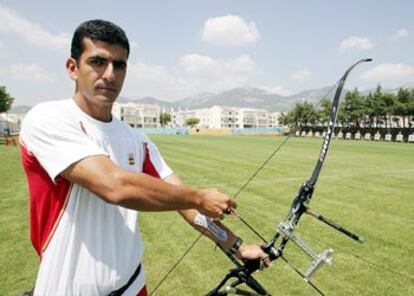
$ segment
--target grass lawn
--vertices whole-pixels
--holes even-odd
[[[297,231],[304,240],[319,252],[329,247],[335,249],[333,266],[325,266],[314,276],[313,281],[326,295],[414,295],[414,144],[334,140],[317,185],[311,205],[312,209],[321,213],[365,237],[366,243],[359,244],[308,216],[302,218]],[[238,190],[283,138],[279,137],[230,136],[224,137],[191,136],[151,136],[169,164],[187,184],[200,187],[215,187],[231,195],[235,194]],[[273,234],[278,223],[283,220],[300,185],[311,176],[321,145],[321,139],[292,138],[265,168],[237,198],[239,214],[269,239]],[[27,196],[24,175],[21,168],[18,148],[0,146],[0,178],[1,182],[0,201],[0,295],[18,295],[32,287],[36,276],[38,259],[29,241]],[[164,274],[178,259],[198,235],[175,213],[141,213],[139,218],[146,248],[144,263],[149,291],[157,284]],[[163,284],[155,295],[203,295],[218,283],[233,264],[204,237]],[[255,276],[272,295],[317,295],[315,291],[281,260],[274,262],[273,267]],[[285,256],[300,270],[305,271],[310,263],[306,255],[292,243],[285,248]],[[226,219],[225,223],[247,242],[260,242],[248,229],[235,219]]]

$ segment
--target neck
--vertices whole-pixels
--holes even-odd
[[[101,103],[103,102],[96,103],[91,101],[84,97],[81,93],[77,92],[74,96],[74,100],[81,110],[90,116],[97,120],[105,122],[110,122],[112,119],[112,103]]]

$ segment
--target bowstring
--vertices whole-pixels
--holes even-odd
[[[286,143],[294,134],[294,127],[292,130],[285,138],[269,155],[263,162],[244,183],[232,197],[236,199],[241,193],[251,182],[264,168],[274,157]],[[207,229],[200,233],[190,246],[185,250],[183,254],[173,265],[161,279],[155,287],[149,294],[150,296],[154,294],[158,289],[166,280],[169,276],[178,266],[195,246],[204,234],[206,233]],[[233,209],[232,211],[235,213],[237,218],[263,241],[266,243],[266,239],[252,226]],[[338,84],[340,80],[340,78],[322,97],[320,101],[315,105],[315,109],[320,105],[323,100],[327,97]],[[317,90],[312,90],[307,97],[308,98]],[[310,114],[304,117],[304,121],[310,118]]]
[[[286,143],[294,134],[295,129],[293,128],[292,130],[286,137],[272,152],[268,157],[251,176],[243,185],[233,197],[233,198],[237,198],[237,197],[250,183],[264,168],[273,158]],[[246,219],[242,218],[238,212],[233,209],[232,211],[235,213],[237,218],[259,238],[266,243],[267,242],[262,235],[249,224]],[[328,97],[328,96],[336,87],[339,83],[341,79],[339,79],[322,97],[319,101],[315,106],[315,110],[319,107],[324,99]],[[309,112],[301,121],[306,121],[310,118],[311,114]],[[311,95],[317,90],[313,90],[308,94],[307,98],[311,97]],[[306,102],[306,97],[305,99],[301,99]]]

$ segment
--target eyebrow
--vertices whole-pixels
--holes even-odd
[[[96,60],[103,61],[107,61],[110,59],[101,56],[99,55],[93,55],[95,56],[90,56],[87,60],[87,61]],[[122,59],[115,59],[111,62],[114,64],[119,65],[127,65],[126,61]]]

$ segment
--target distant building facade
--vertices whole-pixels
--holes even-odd
[[[160,127],[160,114],[161,110],[159,105],[153,104],[141,104],[129,102],[130,103],[121,103],[115,102],[113,108],[113,114],[129,125],[134,128],[155,128]]]
[[[171,110],[171,122],[167,123],[167,127],[180,128],[186,127],[186,123],[189,118],[195,118],[199,119],[199,123],[194,127],[199,128],[269,128],[280,126],[278,119],[281,113],[277,112],[270,112],[265,109],[245,108],[238,107],[220,106],[216,105],[210,108],[194,109],[190,110],[186,109]],[[161,127],[160,120],[160,114],[162,111],[159,105],[155,104],[140,104],[131,102],[125,103],[115,102],[113,108],[113,114],[132,127],[137,128],[156,128]]]
[[[24,114],[10,113],[0,113],[0,133],[1,135],[6,134],[4,135],[13,134],[18,134],[20,130],[22,119],[23,121]]]
[[[222,106],[216,105],[210,108],[172,111],[172,126],[177,127],[185,127],[187,119],[194,117],[200,120],[196,127],[199,128],[262,128],[279,126],[278,119],[281,113],[277,112],[270,112],[265,109],[246,108]]]

